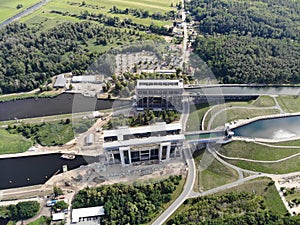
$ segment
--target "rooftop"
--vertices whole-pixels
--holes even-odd
[[[183,81],[181,80],[170,80],[164,79],[166,80],[138,80],[137,83],[137,89],[179,89],[177,88],[183,89]]]
[[[72,212],[72,223],[76,223],[80,221],[78,220],[81,218],[93,217],[98,216],[105,215],[104,211],[104,207],[102,206],[99,206],[95,207],[91,207],[83,208],[73,209]]]
[[[65,77],[64,78],[64,74],[59,74],[61,75],[58,75],[55,82],[53,87],[65,87],[67,81]]]
[[[177,130],[182,129],[180,122],[167,124],[164,122],[160,122],[162,123],[157,123],[154,125],[143,126],[137,127],[122,127],[118,129],[114,130],[104,130],[104,137],[108,137],[115,136],[130,134],[139,134],[153,132],[166,131]]]
[[[107,149],[112,148],[110,149],[116,148],[129,146],[144,145],[151,144],[155,144],[168,141],[168,142],[173,141],[178,141],[183,140],[185,139],[184,135],[180,134],[176,134],[178,135],[174,135],[158,136],[145,138],[133,139],[129,140],[119,141],[108,142],[103,144],[104,149]]]
[[[52,219],[53,221],[64,220],[65,219],[65,215],[62,211],[61,213],[53,213],[52,215]]]

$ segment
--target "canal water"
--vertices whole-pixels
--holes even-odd
[[[230,87],[227,86],[223,87],[207,87],[196,89],[185,89],[189,92],[197,92],[202,94],[211,95],[215,94],[234,95],[241,95],[241,94],[245,95],[249,94],[250,95],[298,95],[300,92],[300,87],[284,87],[280,86],[276,87],[234,87],[236,86]]]
[[[86,97],[80,94],[63,93],[63,94],[57,96],[52,98],[34,98],[15,100],[0,103],[0,121],[19,119],[45,116],[74,113],[78,112],[93,111],[100,110],[109,109],[116,105],[125,105],[132,104],[127,101],[115,101],[107,99],[108,100],[98,100],[94,97]]]
[[[300,134],[300,116],[292,116],[288,117],[276,118],[268,119],[264,119],[260,120],[244,125],[233,130],[235,136],[238,136],[254,138],[279,139],[292,138],[290,137],[299,136]]]
[[[98,162],[98,158],[89,156],[76,156],[76,158],[72,160],[64,159],[61,158],[61,154],[47,154],[43,155],[22,157],[9,158],[5,159],[0,159],[0,190],[3,189],[43,184],[49,179],[56,173],[62,173],[62,165],[67,165],[68,169],[71,170],[90,163]]]

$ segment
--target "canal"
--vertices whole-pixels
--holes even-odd
[[[97,162],[99,158],[88,156],[76,156],[76,158],[72,160],[64,159],[61,158],[61,154],[44,154],[46,155],[31,156],[0,159],[0,190],[3,189],[13,188],[27,186],[42,184],[46,182],[49,179],[56,173],[62,173],[62,165],[67,165],[68,169],[71,170],[90,163]]]
[[[106,99],[100,100],[94,97],[86,97],[80,94],[63,93],[63,94],[57,96],[52,98],[32,98],[16,100],[9,101],[0,103],[0,121],[18,119],[38,117],[54,115],[65,114],[80,112],[102,110],[111,108],[117,106],[127,105],[131,105],[131,103],[127,101],[117,101]]]
[[[191,92],[197,92],[201,94],[211,95],[215,94],[234,95],[247,95],[245,94],[252,95],[298,95],[300,92],[300,87],[288,87],[284,86],[268,87],[240,87],[234,86],[230,87],[228,86],[225,86],[221,87],[206,87],[194,89],[186,89],[186,91]]]
[[[300,116],[289,116],[291,117],[286,117],[267,119],[258,120],[254,122],[241,126],[237,128],[233,129],[234,135],[234,136],[238,136],[254,138],[276,139],[278,139],[276,140],[289,138],[300,135]]]

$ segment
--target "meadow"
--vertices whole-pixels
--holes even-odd
[[[158,0],[154,2],[147,0],[135,0],[131,1],[125,0],[114,0],[110,1],[100,0],[71,0],[73,1],[65,0],[53,0],[33,13],[21,19],[21,22],[34,25],[41,25],[45,29],[55,26],[56,24],[68,21],[77,22],[81,20],[71,15],[79,15],[86,11],[97,15],[102,14],[111,17],[118,17],[122,20],[126,18],[131,20],[139,24],[145,25],[149,26],[152,22],[160,26],[168,25],[172,25],[172,21],[164,21],[154,20],[149,17],[145,18],[136,17],[132,15],[111,13],[110,10],[113,6],[123,10],[127,8],[130,9],[134,9],[147,10],[151,13],[164,13],[172,10],[176,11],[176,0]],[[53,13],[53,11],[59,11],[65,15]],[[173,4],[173,7],[170,5]]]
[[[31,6],[39,2],[39,0],[22,0],[24,1],[16,0],[0,0],[0,22],[2,22],[18,13]],[[17,9],[17,5],[22,3],[23,7],[21,8]]]

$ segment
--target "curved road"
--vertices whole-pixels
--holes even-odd
[[[186,140],[183,144],[183,153],[187,164],[189,169],[184,188],[181,194],[154,222],[153,225],[160,225],[166,222],[166,221],[180,206],[190,195],[193,189],[194,184],[196,177],[196,168],[192,154],[191,150],[189,147],[188,141],[187,143]],[[187,98],[186,97],[183,101],[184,106],[181,121],[183,133],[185,130],[186,123],[189,115],[189,103]]]

